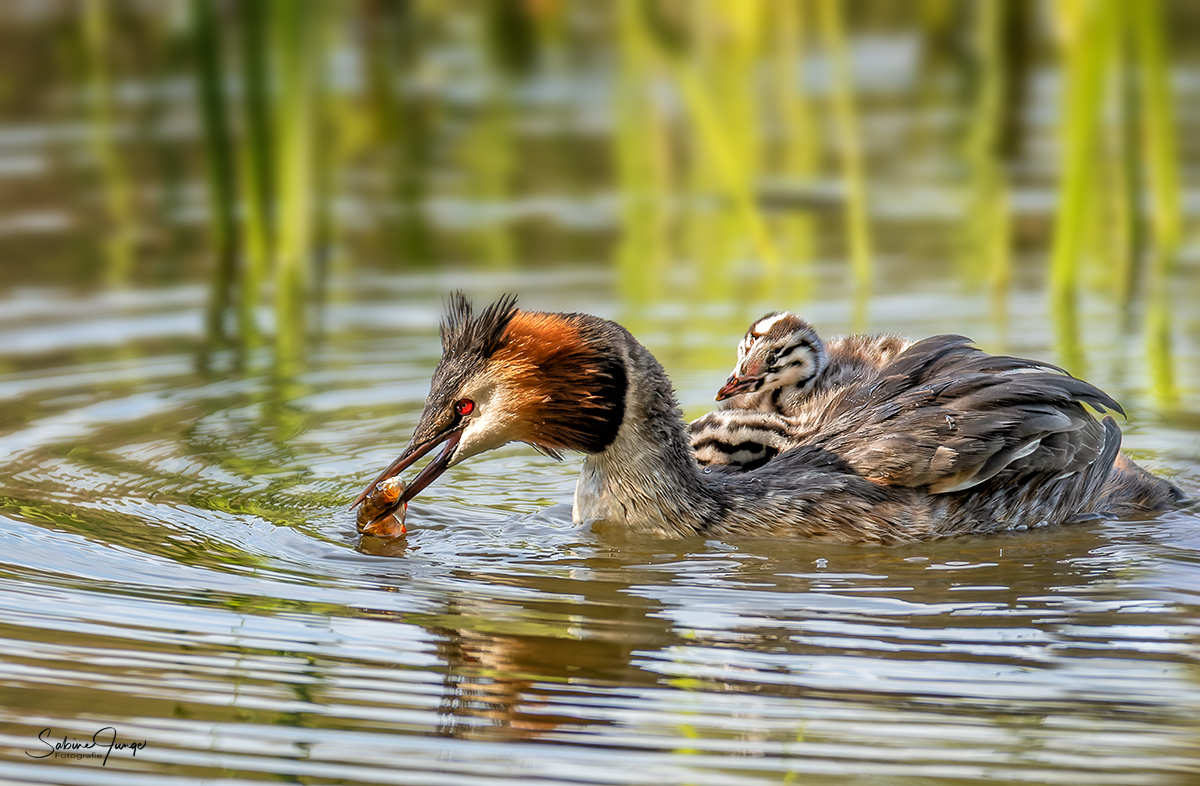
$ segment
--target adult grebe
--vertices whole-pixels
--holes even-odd
[[[474,455],[518,440],[552,455],[568,449],[586,454],[575,493],[574,518],[579,523],[602,521],[621,524],[634,531],[672,536],[754,534],[856,542],[898,543],[949,535],[1041,526],[1127,512],[1164,509],[1184,499],[1178,489],[1119,456],[1120,430],[1110,416],[1098,421],[1083,405],[1120,411],[1119,404],[1097,388],[1038,361],[987,355],[960,336],[937,336],[914,343],[864,381],[833,394],[805,441],[754,470],[741,472],[701,467],[695,460],[670,382],[658,361],[619,324],[590,315],[530,312],[517,309],[514,297],[503,298],[476,316],[464,296],[455,294],[441,328],[443,356],[433,374],[430,393],[409,445],[360,495],[356,504],[370,496],[380,482],[396,475],[441,444],[443,449],[399,496],[396,506],[406,503],[448,468]]]

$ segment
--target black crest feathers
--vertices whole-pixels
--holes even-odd
[[[440,326],[440,331],[444,357],[451,357],[468,352],[477,353],[484,359],[489,358],[501,346],[505,332],[517,312],[516,295],[506,295],[485,308],[479,316],[475,318],[471,302],[459,291],[452,294],[447,305],[447,312]]]

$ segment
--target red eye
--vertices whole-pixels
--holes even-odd
[[[464,416],[471,414],[475,407],[475,403],[469,399],[460,399],[455,405],[455,410],[459,416]]]

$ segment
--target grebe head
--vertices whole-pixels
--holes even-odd
[[[443,451],[418,474],[398,498],[395,507],[403,506],[447,469],[472,456],[512,442],[523,442],[557,458],[561,450],[601,452],[614,440],[624,415],[627,378],[623,357],[614,352],[606,334],[616,326],[588,315],[529,312],[517,309],[515,297],[505,296],[476,316],[469,301],[460,292],[452,296],[441,327],[442,357],[434,372],[424,408],[408,446],[355,500],[357,506],[383,481],[398,474],[441,444]],[[380,512],[388,516],[394,508]]]
[[[753,323],[738,346],[738,360],[730,377],[714,398],[719,401],[747,394],[770,391],[781,388],[794,387],[802,391],[813,384],[825,368],[827,360],[824,344],[811,324],[790,312],[771,312]]]

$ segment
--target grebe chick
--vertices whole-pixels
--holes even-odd
[[[703,468],[696,462],[672,387],[659,361],[619,324],[590,315],[522,311],[507,296],[476,315],[465,297],[454,295],[442,326],[443,356],[433,373],[429,396],[407,448],[361,493],[356,504],[438,446],[445,446],[400,494],[396,505],[405,504],[451,466],[512,441],[523,442],[553,455],[569,450],[585,453],[575,494],[573,518],[579,524],[606,522],[640,533],[673,536],[775,535],[848,542],[899,543],[966,533],[982,533],[1073,521],[1148,503],[1166,507],[1184,498],[1176,487],[1147,473],[1117,469],[1120,430],[1110,416],[1098,421],[1085,406],[1120,411],[1118,403],[1097,388],[1038,361],[987,355],[961,336],[936,336],[913,344],[864,381],[835,392],[803,442],[757,468],[743,473]]]
[[[724,409],[710,412],[691,422],[688,427],[691,446],[700,465],[731,465],[747,469],[754,469],[795,444],[788,419],[776,413],[747,409]]]
[[[878,368],[913,342],[896,335],[852,336],[832,339],[827,346],[810,323],[790,312],[772,312],[755,321],[740,341],[735,369],[716,396],[720,407],[689,424],[690,437],[698,461],[704,465],[729,465],[752,469],[796,443],[812,417],[819,414],[829,394],[876,372]]]
[[[854,335],[823,341],[809,322],[790,312],[772,312],[753,322],[739,343],[734,371],[715,397],[722,409],[754,409],[793,417],[801,414],[816,396],[841,389],[876,371],[914,343],[907,338],[892,334]]]
[[[829,362],[825,344],[810,323],[789,312],[772,312],[754,321],[737,346],[737,362],[729,378],[716,397],[721,409],[746,409],[790,415],[821,377]]]

